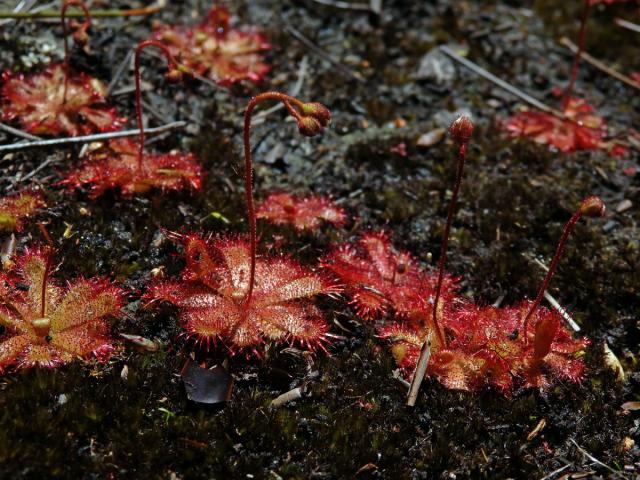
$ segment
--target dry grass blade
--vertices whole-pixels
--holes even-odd
[[[582,59],[601,71],[633,88],[640,90],[640,83],[608,66],[599,60],[595,58],[586,52],[582,52]],[[574,55],[578,50],[576,45],[572,41],[565,37],[564,37],[559,41],[562,45],[568,48]]]
[[[79,144],[109,140],[119,138],[137,136],[141,132],[137,129],[100,134],[42,140],[25,143],[18,143],[0,146],[0,152],[7,152],[23,150],[33,148],[40,148],[72,144]],[[176,121],[159,127],[145,129],[145,135],[164,133],[168,131],[185,127],[188,122],[180,121]]]
[[[473,62],[461,56],[445,45],[439,47],[441,51],[451,58],[477,74],[506,90],[535,108],[545,112],[559,117],[564,119],[564,114],[560,111],[550,107],[519,89],[489,72]]]
[[[425,376],[431,354],[431,334],[430,332],[422,347],[415,371],[411,383],[407,399],[407,406],[415,406],[421,384]]]
[[[286,25],[285,30],[295,38],[306,46],[311,51],[334,66],[337,70],[346,76],[361,83],[366,82],[363,78],[350,70],[315,44],[308,38],[299,31],[290,25]]]
[[[621,27],[637,33],[640,33],[640,25],[630,22],[620,18],[616,18],[614,21],[615,24]]]
[[[362,3],[353,3],[340,1],[324,0],[312,0],[316,3],[332,7],[339,9],[349,10],[366,11],[370,11],[372,10],[370,5]]]
[[[602,467],[616,475],[619,478],[628,479],[626,478],[630,478],[622,472],[614,469],[611,467],[605,464],[593,456],[589,453],[576,442],[573,438],[568,438],[576,447],[580,452],[592,462]]]
[[[29,140],[41,140],[41,138],[18,129],[12,127],[3,123],[0,123],[0,130],[15,136],[23,138]]]
[[[90,11],[92,17],[99,18],[119,17],[140,16],[148,15],[156,13],[165,7],[162,5],[157,4],[148,7],[133,9],[121,10],[117,9],[95,10]],[[37,12],[5,11],[0,11],[0,19],[24,20],[54,18],[60,18],[60,10],[42,10]],[[71,9],[66,13],[66,17],[73,18],[84,17],[84,11],[77,9]]]

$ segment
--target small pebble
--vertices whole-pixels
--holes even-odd
[[[630,200],[626,199],[624,199],[617,205],[616,210],[617,213],[622,213],[630,209],[633,205],[633,204]]]
[[[610,221],[608,221],[603,227],[603,231],[604,233],[608,233],[615,229],[617,227],[618,223],[612,220]]]

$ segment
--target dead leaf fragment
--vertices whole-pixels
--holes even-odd
[[[138,347],[147,351],[153,352],[157,351],[159,347],[157,343],[151,340],[141,336],[122,333],[120,333],[120,337],[133,344]]]
[[[609,347],[605,341],[603,349],[604,351],[604,362],[606,366],[616,374],[616,378],[618,382],[623,382],[627,379],[622,365],[617,357]]]
[[[622,443],[622,447],[623,451],[628,451],[632,449],[635,445],[635,441],[631,438],[627,436],[623,439]]]
[[[270,408],[277,408],[291,402],[301,398],[304,391],[302,387],[297,387],[280,395],[273,400],[270,404]]]
[[[378,469],[377,465],[376,465],[372,463],[368,463],[364,465],[355,473],[354,477],[355,476],[359,476],[361,474],[374,471],[377,471]]]
[[[538,423],[535,428],[531,431],[527,437],[527,441],[531,441],[532,440],[545,428],[546,424],[546,419],[542,418]]]
[[[640,410],[640,401],[630,401],[623,403],[621,406],[622,410],[627,411],[635,411]]]

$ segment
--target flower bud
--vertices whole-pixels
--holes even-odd
[[[308,103],[303,103],[301,107],[302,115],[313,117],[319,122],[322,127],[327,127],[331,120],[331,114],[328,108],[322,104],[318,102],[310,102]]]
[[[37,335],[43,337],[49,334],[51,326],[51,322],[49,318],[39,318],[31,320],[31,324],[34,330]]]
[[[183,78],[183,74],[182,71],[177,68],[170,68],[168,72],[165,75],[165,79],[171,83],[177,83],[181,82]]]
[[[300,133],[305,136],[312,137],[320,133],[323,129],[323,127],[317,119],[313,117],[309,116],[305,116],[300,118],[298,122],[298,128]]]
[[[80,46],[83,47],[87,45],[89,40],[89,37],[86,31],[86,29],[79,29],[73,33],[73,38],[75,43]]]
[[[464,115],[462,115],[452,123],[449,129],[449,132],[454,141],[459,144],[466,144],[470,139],[473,133],[474,125],[470,118]]]
[[[596,196],[589,196],[583,200],[579,210],[581,214],[586,216],[593,217],[601,217],[605,215],[606,211],[606,207],[602,199]]]
[[[68,24],[71,29],[75,31],[81,29],[84,25],[83,23],[78,21],[78,20],[72,18],[72,19],[69,20]]]

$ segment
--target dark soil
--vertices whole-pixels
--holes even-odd
[[[575,39],[580,0],[528,2],[384,1],[382,15],[331,8],[312,1],[234,1],[230,7],[240,23],[258,25],[267,31],[275,47],[268,55],[273,68],[265,86],[223,90],[193,80],[185,86],[168,86],[156,72],[161,63],[146,56],[144,78],[154,86],[144,97],[156,114],[148,115],[151,126],[183,118],[190,126],[149,142],[154,150],[192,149],[209,172],[204,190],[196,195],[155,195],[127,200],[113,194],[92,203],[84,193],[66,194],[51,185],[78,159],[80,147],[23,151],[0,159],[0,187],[5,194],[28,185],[43,189],[51,206],[40,218],[59,248],[60,278],[106,274],[120,280],[133,292],[123,319],[113,322],[113,330],[158,339],[164,346],[154,354],[125,347],[109,364],[20,372],[0,378],[0,478],[488,478],[541,478],[566,465],[561,474],[590,471],[593,478],[632,478],[640,472],[640,414],[621,410],[622,403],[640,399],[638,292],[640,284],[640,181],[622,171],[639,163],[637,150],[618,160],[596,152],[561,155],[526,141],[511,141],[502,134],[498,123],[519,103],[505,92],[456,65],[455,76],[442,84],[414,78],[421,58],[440,43],[467,47],[470,59],[552,105],[551,87],[565,85],[572,57],[556,40],[563,34]],[[597,193],[611,206],[607,218],[579,224],[550,291],[570,311],[592,343],[586,354],[587,377],[582,385],[561,384],[546,392],[519,391],[507,399],[492,391],[475,394],[447,391],[435,381],[424,382],[416,409],[405,407],[406,388],[392,376],[395,362],[370,325],[362,322],[341,302],[326,299],[322,305],[341,340],[330,345],[330,355],[311,356],[291,349],[270,347],[261,359],[230,358],[229,368],[236,380],[231,400],[221,409],[203,409],[188,401],[178,373],[194,347],[183,340],[175,309],[141,309],[137,298],[157,266],[171,276],[183,266],[175,247],[161,231],[246,232],[240,160],[241,114],[250,94],[269,89],[292,89],[304,58],[309,63],[299,96],[327,104],[335,117],[331,128],[319,138],[303,139],[279,111],[254,130],[257,196],[275,189],[331,194],[359,218],[345,230],[302,236],[262,225],[262,250],[275,250],[283,244],[302,261],[311,263],[334,242],[368,228],[387,228],[396,244],[429,265],[437,259],[455,165],[453,145],[447,140],[427,149],[416,146],[419,135],[447,125],[457,110],[470,111],[477,125],[453,231],[447,268],[460,277],[463,293],[481,303],[492,303],[503,294],[505,305],[534,295],[544,273],[531,259],[549,261],[563,225],[584,196]],[[189,23],[210,6],[205,1],[173,2],[152,18],[96,20],[91,32],[92,56],[76,50],[73,63],[108,82],[134,43],[148,36],[152,20]],[[1,68],[30,69],[62,57],[61,30],[56,22],[12,22],[1,26]],[[625,73],[640,70],[639,37],[612,24],[615,15],[633,18],[634,7],[616,6],[594,10],[587,50]],[[618,133],[640,123],[640,94],[584,64],[576,90],[591,100]],[[317,56],[287,32],[286,25],[295,27],[362,81],[358,81]],[[627,381],[620,384],[602,360],[605,341],[627,370]],[[273,411],[270,400],[298,385],[307,388],[303,398]],[[34,225],[18,237],[20,247],[45,241]],[[125,93],[114,100],[123,113],[133,118],[133,96]],[[212,365],[225,359],[225,351],[196,352]],[[547,426],[530,441],[526,437],[543,418]],[[133,85],[130,71],[119,81],[116,91]],[[615,207],[626,198],[633,207],[619,214]],[[50,162],[25,182],[20,179],[46,161]],[[209,213],[218,211],[232,222],[228,226]],[[407,157],[390,151],[404,141]],[[100,2],[127,8],[132,2]],[[18,140],[3,133],[2,144]]]

